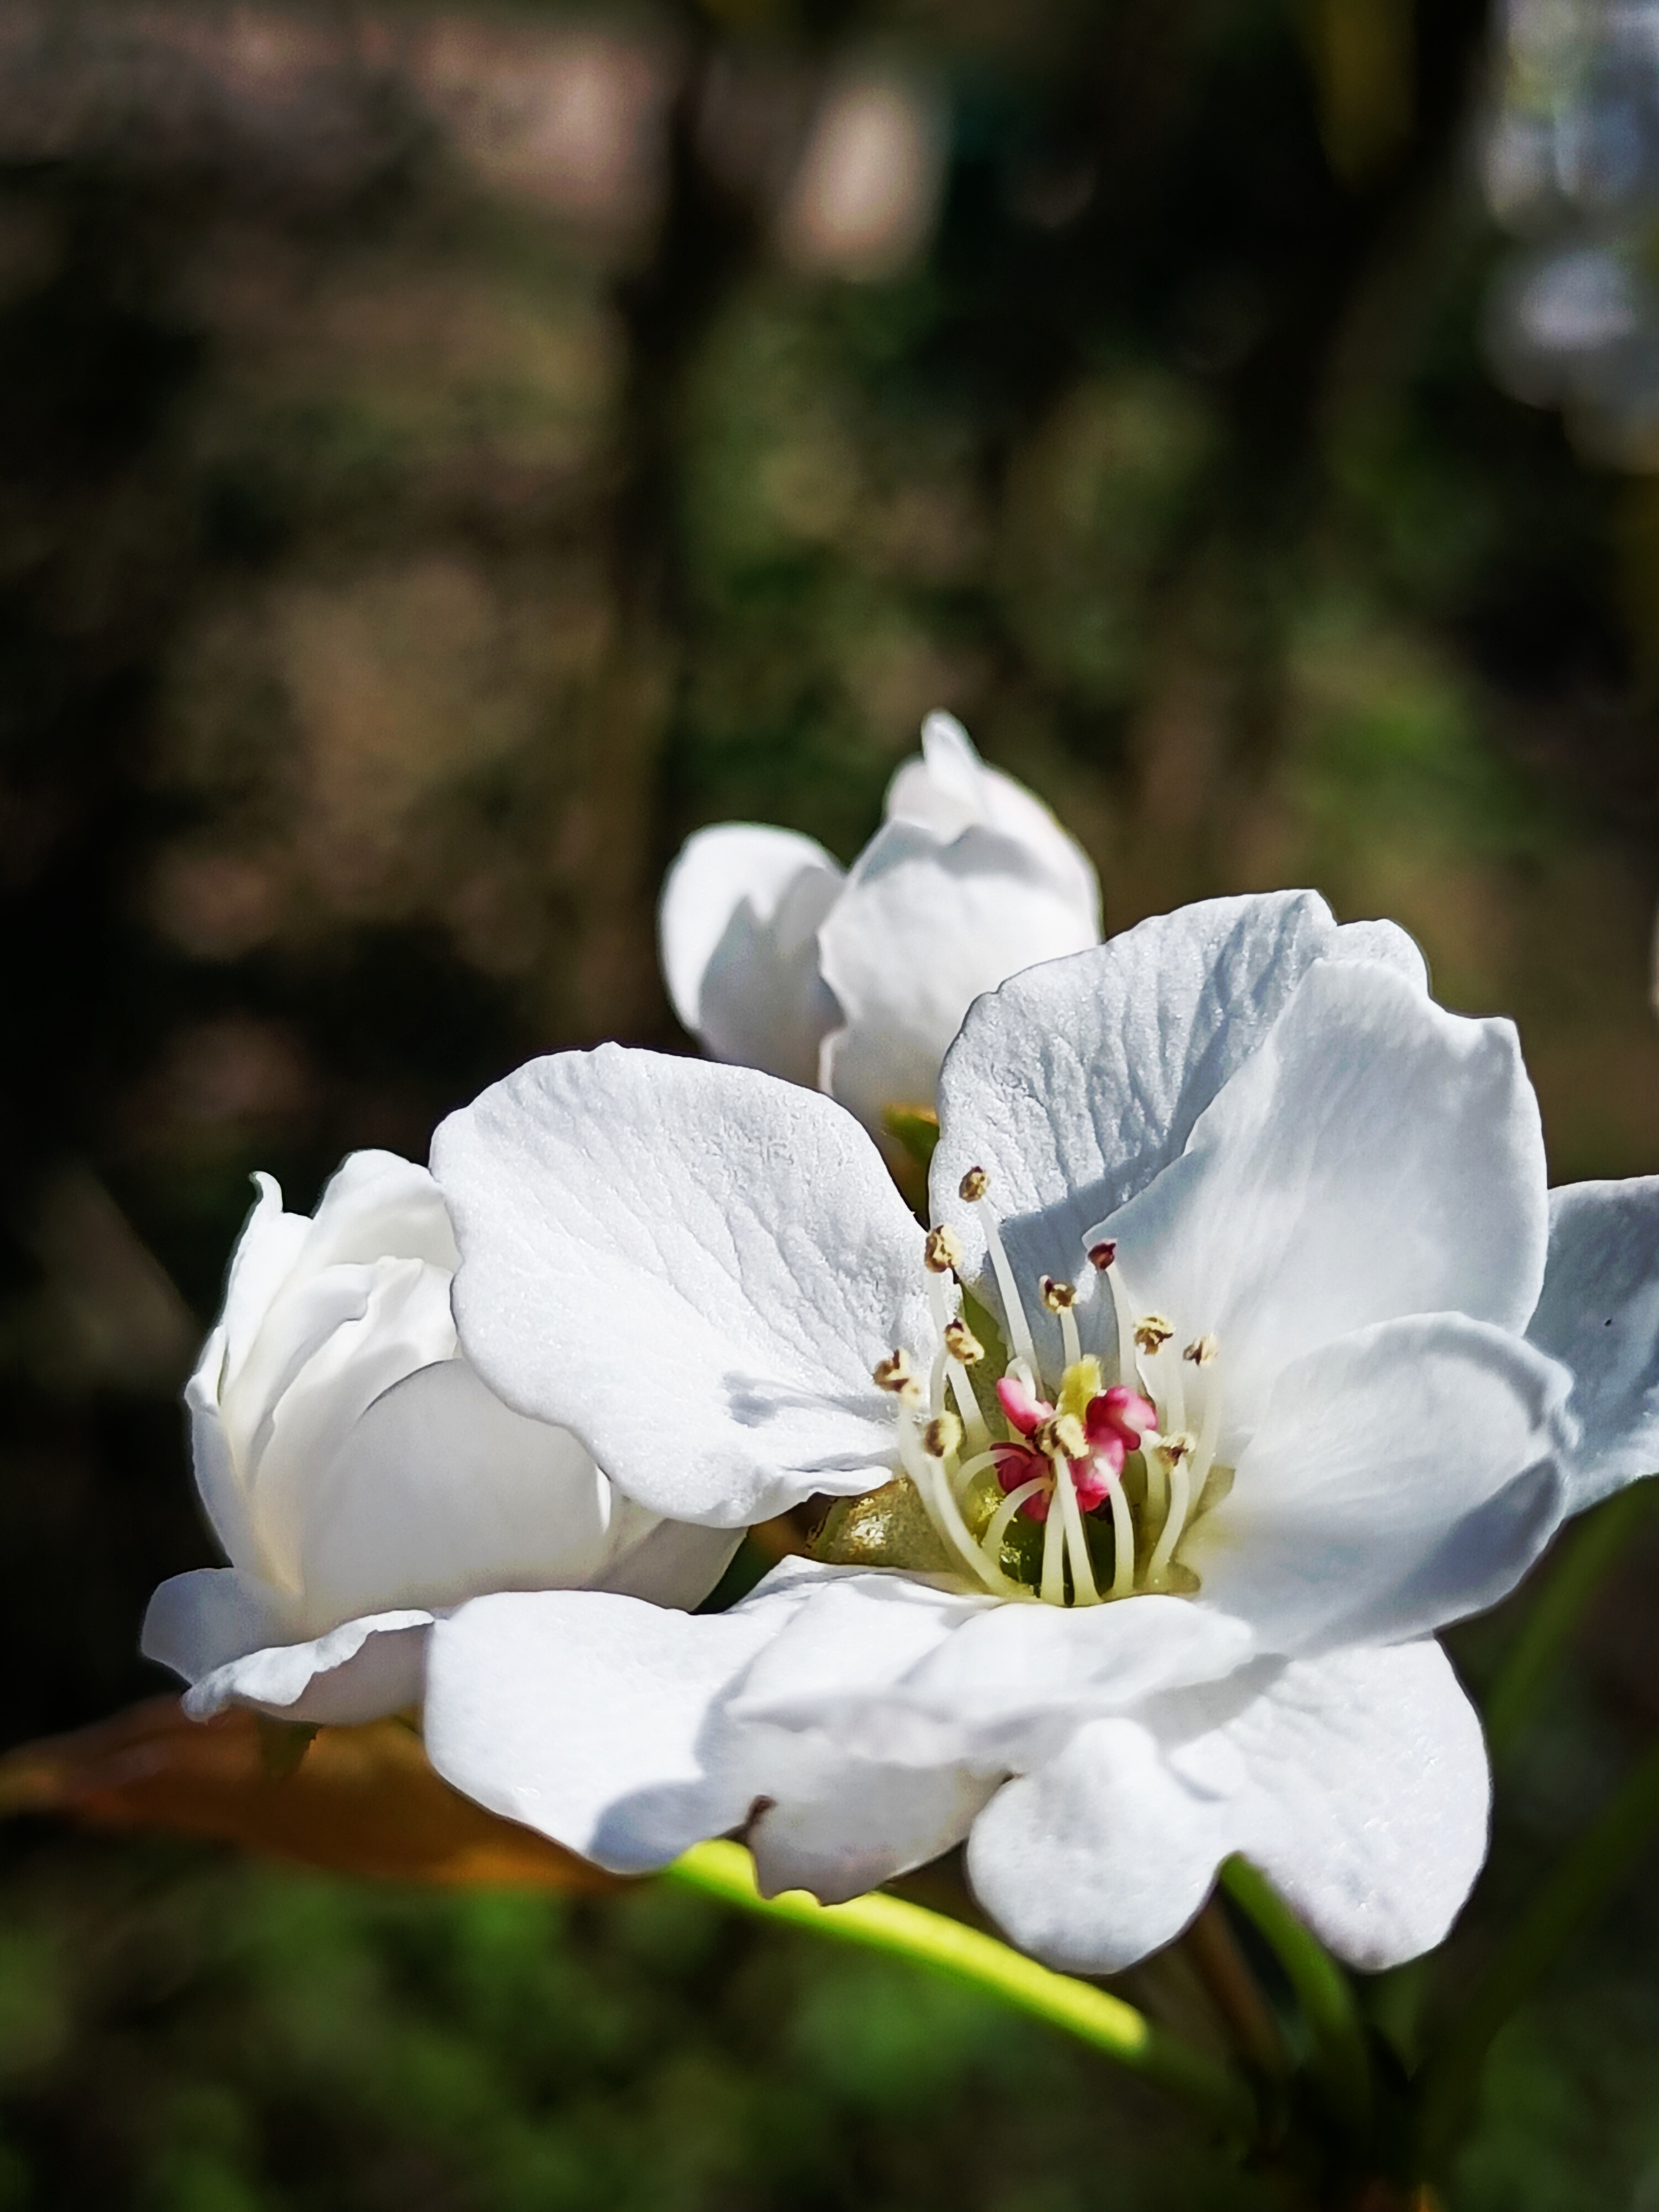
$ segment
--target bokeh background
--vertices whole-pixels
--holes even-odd
[[[1579,94],[1650,96],[1639,37],[1609,58],[1589,0],[1487,19],[1475,0],[752,0],[502,9],[0,1],[0,1724],[7,1742],[76,1725],[163,1686],[134,1648],[149,1587],[211,1555],[192,1504],[176,1397],[259,1165],[301,1206],[351,1146],[422,1152],[434,1120],[531,1052],[611,1037],[680,1047],[653,967],[654,888],[684,833],[732,816],[798,825],[850,858],[928,708],[947,705],[1089,845],[1114,928],[1195,895],[1312,882],[1346,915],[1392,913],[1420,937],[1449,1003],[1518,1018],[1560,1178],[1659,1170],[1659,1039],[1647,996],[1659,871],[1659,480],[1644,471],[1642,331],[1582,276],[1538,290],[1614,203],[1560,153]],[[358,1887],[173,1841],[80,1837],[39,1822],[0,1833],[0,2207],[221,2212],[1049,2212],[1264,2204],[1185,2124],[1080,2053],[965,1995],[654,1888],[601,1904]],[[1454,2212],[1659,2207],[1659,1867],[1652,1857],[1501,2041]],[[1492,1927],[1659,1725],[1658,1550],[1633,1553],[1511,1766],[1484,1912]],[[1613,257],[1640,276],[1648,185],[1624,169]],[[1175,2015],[1191,1996],[1165,1965],[1136,1994]],[[1503,1645],[1501,1619],[1459,1646],[1476,1681]]]

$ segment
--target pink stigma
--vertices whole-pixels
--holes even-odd
[[[1054,1406],[1038,1399],[1018,1382],[1006,1376],[994,1385],[1000,1406],[1011,1425],[1023,1436],[1030,1436],[1041,1423],[1054,1417]]]

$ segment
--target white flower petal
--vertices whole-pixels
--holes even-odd
[[[939,1593],[901,1577],[865,1574],[818,1595],[750,1672],[732,1714],[799,1731],[817,1730],[868,1760],[932,1767],[960,1761],[983,1771],[1024,1768],[1049,1756],[1081,1720],[1135,1707],[1152,1692],[1225,1676],[1249,1657],[1254,1639],[1247,1625],[1174,1597],[1143,1596],[1098,1607],[1068,1610],[1036,1604],[1003,1605]],[[801,1663],[810,1650],[820,1663]]]
[[[823,1086],[876,1131],[884,1107],[933,1103],[940,1063],[973,1000],[1022,969],[1091,946],[1098,938],[1096,898],[1058,884],[1044,864],[1013,836],[988,827],[965,828],[947,844],[909,822],[890,823],[866,848],[818,934],[823,973],[845,1015],[845,1025],[826,1037],[822,1062]]]
[[[1302,1352],[1372,1323],[1410,1313],[1458,1312],[1520,1332],[1536,1303],[1548,1232],[1546,1178],[1540,1116],[1511,1024],[1449,1015],[1389,968],[1324,961],[1311,969],[1252,1059],[1231,1080],[1195,1124],[1182,1156],[1120,1211],[1084,1232],[1113,1239],[1136,1307],[1169,1316],[1183,1341],[1212,1334],[1218,1344],[1229,1428],[1252,1426],[1273,1376]]]
[[[1300,1358],[1280,1373],[1224,1501],[1193,1527],[1180,1556],[1200,1577],[1204,1601],[1250,1621],[1267,1650],[1298,1651],[1345,1642],[1401,1641],[1495,1603],[1522,1577],[1559,1523],[1563,1498],[1558,1457],[1571,1433],[1561,1418],[1571,1381],[1565,1370],[1504,1331],[1449,1314],[1397,1320],[1339,1340]]]
[[[744,1773],[708,1754],[727,1749],[711,1716],[720,1698],[806,1595],[787,1589],[717,1616],[692,1616],[604,1592],[501,1595],[475,1601],[435,1626],[429,1654],[423,1731],[428,1754],[440,1774],[489,1808],[524,1823],[616,1872],[642,1873],[665,1864],[692,1843],[737,1826],[749,1815],[752,1794]]]
[[[619,1518],[630,1516],[645,1533],[615,1554],[592,1580],[593,1588],[636,1597],[658,1606],[687,1609],[696,1607],[714,1589],[744,1540],[744,1528],[707,1528],[653,1517],[617,1493],[613,1495],[613,1513]]]
[[[921,759],[910,759],[896,772],[886,795],[884,811],[888,821],[918,824],[946,843],[969,828],[982,827],[999,831],[1019,842],[1036,860],[1056,890],[1082,915],[1094,939],[1100,935],[1100,893],[1093,865],[1045,805],[1020,783],[982,763],[961,723],[949,713],[933,712],[923,721]]]
[[[312,1641],[279,1645],[233,1659],[198,1680],[183,1698],[185,1711],[192,1719],[204,1720],[232,1705],[248,1705],[279,1718],[329,1725],[355,1725],[414,1708],[420,1703],[424,1649],[433,1615],[421,1609],[404,1609],[344,1623]]]
[[[1261,1662],[1224,1684],[1155,1701],[1139,1717],[1098,1721],[1079,1731],[1058,1759],[1001,1790],[976,1822],[969,1845],[969,1872],[979,1897],[1021,1947],[1069,1972],[1118,1972],[1175,1937],[1200,1906],[1222,1858],[1240,1851],[1263,1870],[1324,1942],[1354,1966],[1373,1971],[1405,1960],[1439,1942],[1467,1895],[1485,1855],[1489,1786],[1479,1722],[1437,1645],[1427,1640],[1401,1646],[1353,1649],[1281,1668]]]
[[[438,1269],[452,1271],[459,1261],[453,1231],[442,1199],[428,1170],[388,1152],[364,1151],[349,1155],[323,1189],[300,1257],[299,1273],[310,1275],[335,1266],[368,1265],[387,1256],[420,1260]]]
[[[316,1472],[301,1534],[300,1583],[312,1626],[402,1607],[447,1607],[492,1590],[580,1587],[605,1567],[612,1554],[609,1486],[570,1431],[526,1419],[504,1406],[461,1358],[425,1366],[386,1389],[348,1430]]]
[[[389,1257],[368,1265],[337,1265],[283,1298],[269,1330],[273,1341],[303,1312],[307,1357],[283,1377],[251,1436],[238,1438],[228,1395],[228,1428],[240,1446],[247,1491],[260,1538],[259,1565],[276,1580],[297,1585],[304,1580],[304,1547],[317,1486],[335,1446],[384,1392],[421,1368],[449,1359],[456,1345],[447,1273],[421,1259]],[[264,1363],[257,1354],[247,1373]]]
[[[297,1265],[312,1224],[307,1217],[283,1212],[281,1188],[274,1177],[258,1171],[252,1177],[258,1194],[240,1235],[228,1271],[223,1313],[213,1336],[220,1340],[219,1365],[233,1372],[239,1371],[269,1307]]]
[[[939,1085],[942,1134],[931,1175],[933,1218],[953,1224],[963,1241],[970,1278],[980,1272],[986,1247],[976,1214],[957,1194],[963,1171],[977,1164],[991,1174],[991,1197],[1021,1284],[1077,1273],[1085,1231],[1131,1198],[1180,1154],[1200,1115],[1261,1043],[1308,969],[1318,960],[1385,959],[1422,988],[1422,959],[1404,933],[1383,922],[1338,927],[1318,895],[1304,890],[1208,901],[1142,923],[1098,948],[1025,972],[975,1004],[945,1060]],[[1036,1316],[1044,1340],[1059,1339],[1045,1316]]]
[[[999,1777],[955,1765],[882,1764],[849,1754],[827,1740],[752,1724],[738,1732],[736,1751],[753,1780],[764,1782],[746,1832],[762,1893],[769,1897],[792,1888],[807,1889],[825,1904],[842,1902],[941,1855],[966,1837],[974,1819],[998,1786]]]
[[[302,1632],[295,1601],[289,1594],[249,1573],[234,1568],[204,1568],[176,1576],[160,1584],[149,1602],[141,1632],[140,1647],[143,1654],[193,1683],[228,1662],[273,1644],[292,1641]]]
[[[1528,1332],[1530,1341],[1571,1369],[1576,1382],[1571,1406],[1583,1432],[1566,1464],[1570,1511],[1580,1511],[1632,1480],[1659,1471],[1659,1176],[1571,1185],[1552,1193],[1549,1250],[1543,1287]]]
[[[816,933],[842,887],[842,871],[824,849],[810,838],[777,829],[732,823],[702,830],[689,839],[666,878],[659,913],[659,948],[669,992],[679,1020],[719,1060],[761,1068],[809,1087],[817,1084],[820,1042],[840,1012],[819,972]]]
[[[227,1558],[252,1563],[261,1555],[249,1498],[240,1472],[217,1401],[224,1349],[224,1331],[219,1327],[210,1335],[197,1368],[186,1385],[184,1396],[190,1423],[193,1470],[198,1491],[210,1524]]]
[[[463,1347],[493,1389],[521,1411],[574,1430],[623,1492],[664,1516],[727,1527],[777,1514],[816,1491],[855,1494],[884,1478],[893,1457],[894,1407],[870,1380],[874,1364],[897,1344],[924,1350],[931,1336],[918,1230],[868,1139],[850,1116],[825,1099],[753,1072],[608,1048],[535,1061],[447,1121],[434,1140],[434,1167],[454,1211],[464,1257],[453,1297]]]
[[[855,1894],[958,1842],[998,1779],[951,1763],[928,1769],[866,1760],[817,1733],[798,1734],[750,1717],[744,1693],[757,1675],[782,1688],[818,1681],[841,1660],[865,1674],[896,1672],[974,1604],[902,1580],[790,1561],[728,1614],[690,1618],[595,1593],[481,1599],[434,1629],[425,1718],[428,1750],[440,1772],[469,1795],[618,1872],[647,1872],[704,1837],[744,1828],[764,1892],[805,1887],[830,1902]]]

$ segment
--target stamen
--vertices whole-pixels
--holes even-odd
[[[1076,1365],[1081,1357],[1081,1346],[1074,1309],[1078,1294],[1075,1285],[1045,1275],[1041,1281],[1041,1294],[1045,1308],[1057,1316],[1061,1332],[1064,1361],[1067,1368]]]
[[[961,1319],[956,1318],[948,1322],[944,1331],[944,1341],[951,1355],[966,1368],[980,1364],[985,1358],[984,1347]]]
[[[947,1411],[938,1415],[928,1422],[923,1434],[923,1448],[929,1457],[937,1460],[947,1459],[957,1452],[963,1440],[963,1426],[956,1416]]]
[[[880,1389],[902,1396],[915,1389],[918,1383],[915,1369],[908,1353],[901,1347],[878,1363],[872,1372],[872,1380]]]
[[[1085,1606],[1100,1602],[1088,1553],[1086,1538],[1068,1463],[1057,1460],[1054,1473],[1056,1495],[1065,1533],[1066,1547],[1071,1566],[1074,1605]],[[1050,1518],[1054,1516],[1051,1505]]]
[[[1064,1568],[1065,1550],[1063,1512],[1054,1510],[1058,1499],[1052,1499],[1045,1522],[1039,1595],[1044,1603],[1062,1607],[1065,1601]],[[1054,1479],[1057,1492],[1061,1480],[1057,1468]]]
[[[1173,1325],[1161,1315],[1149,1314],[1141,1317],[1133,1328],[1133,1338],[1138,1349],[1149,1357],[1156,1355],[1174,1334]]]
[[[962,1325],[950,1315],[945,1277],[930,1272],[927,1279],[931,1310],[942,1342],[931,1376],[930,1410],[936,1414],[944,1410],[944,1383],[947,1377],[969,1438],[975,1449],[988,1443],[988,1431],[966,1372],[953,1351],[951,1332]]]
[[[1107,1239],[1097,1242],[1089,1248],[1087,1256],[1091,1265],[1097,1272],[1104,1273],[1111,1268],[1115,1260],[1117,1247],[1115,1240]]]
[[[988,1186],[988,1176],[981,1167],[973,1167],[965,1172],[959,1185],[959,1195],[964,1202],[976,1203],[984,1198]]]
[[[1038,1475],[1022,1484],[1007,1494],[997,1509],[981,1539],[981,1545],[989,1559],[1000,1570],[1000,1548],[1008,1529],[1023,1506],[1047,1487],[1048,1477]]]
[[[1030,1440],[1033,1446],[1052,1458],[1058,1455],[1071,1459],[1085,1457],[1088,1451],[1088,1441],[1082,1422],[1068,1413],[1043,1420],[1030,1433]]]
[[[1201,1368],[1212,1364],[1219,1349],[1213,1335],[1205,1334],[1187,1346],[1182,1355],[1183,1361]]]
[[[1170,1505],[1164,1525],[1147,1567],[1147,1588],[1155,1589],[1163,1581],[1185,1523],[1191,1497],[1191,1462],[1195,1441],[1187,1434],[1166,1437],[1153,1450],[1168,1472]]]
[[[986,1556],[967,1530],[941,1462],[929,1458],[923,1449],[915,1416],[902,1409],[897,1426],[901,1458],[933,1522],[951,1549],[957,1553],[978,1580],[1000,1597],[1025,1599],[1030,1593],[1002,1572],[999,1565]]]
[[[954,1231],[947,1225],[939,1225],[928,1231],[924,1248],[924,1264],[931,1273],[941,1275],[960,1270],[964,1258],[963,1249]]]
[[[1038,1370],[1033,1339],[995,1218],[985,1197],[989,1181],[983,1170],[975,1169],[963,1178],[962,1194],[968,1197],[971,1183],[980,1210],[982,1225],[1015,1354],[1026,1364],[1034,1384]]]
[[[1109,1492],[1113,1519],[1115,1546],[1115,1560],[1111,1594],[1114,1598],[1126,1597],[1133,1592],[1135,1547],[1133,1519],[1119,1469],[1110,1474]]]

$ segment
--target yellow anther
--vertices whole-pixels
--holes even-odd
[[[945,1344],[951,1355],[964,1366],[971,1366],[982,1361],[985,1356],[984,1347],[960,1318],[947,1322],[944,1333]]]
[[[1140,1352],[1150,1356],[1157,1353],[1174,1335],[1173,1325],[1162,1316],[1156,1314],[1145,1315],[1135,1325],[1133,1334],[1135,1344]]]
[[[880,1389],[897,1395],[903,1395],[916,1384],[915,1370],[908,1354],[901,1348],[878,1362],[872,1372],[872,1379]]]
[[[1195,1448],[1195,1439],[1188,1434],[1178,1432],[1160,1438],[1155,1449],[1158,1455],[1167,1466],[1172,1468],[1191,1455]]]
[[[963,1435],[962,1425],[956,1416],[947,1411],[930,1420],[922,1435],[923,1448],[929,1457],[940,1460],[949,1457],[959,1449]]]
[[[975,1202],[983,1198],[988,1187],[988,1177],[985,1169],[976,1166],[969,1169],[963,1176],[959,1187],[959,1195],[966,1202]]]
[[[1182,1356],[1183,1360],[1200,1368],[1213,1363],[1218,1355],[1218,1348],[1216,1339],[1212,1335],[1206,1334],[1197,1339],[1185,1349]]]
[[[924,1249],[925,1265],[931,1273],[944,1274],[960,1268],[965,1258],[963,1247],[952,1230],[945,1224],[933,1229],[928,1232]]]
[[[1040,1292],[1043,1306],[1051,1312],[1055,1313],[1072,1309],[1076,1303],[1077,1292],[1075,1285],[1045,1275],[1041,1279]]]

